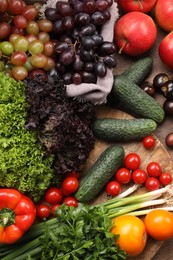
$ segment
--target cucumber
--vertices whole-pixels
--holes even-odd
[[[80,202],[88,202],[94,199],[107,183],[111,178],[119,167],[123,165],[124,157],[125,152],[123,147],[119,145],[111,145],[103,151],[99,157],[89,170],[85,175],[79,182],[79,188],[75,194],[75,198]]]
[[[128,67],[121,75],[126,77],[134,83],[138,84],[142,82],[148,75],[151,72],[153,64],[153,61],[151,57],[146,57],[138,60]]]
[[[119,100],[127,106],[131,111],[135,113],[141,117],[148,118],[152,119],[158,123],[163,121],[165,114],[163,109],[157,101],[142,90],[141,88],[126,77],[121,75],[114,78],[114,81],[112,89],[113,93],[117,96]]]
[[[151,119],[139,118],[141,119],[123,119],[105,118],[101,118],[95,120],[92,126],[92,130],[95,136],[100,139],[108,141],[125,141],[138,140],[144,137],[149,134],[156,129],[157,125],[155,121]]]

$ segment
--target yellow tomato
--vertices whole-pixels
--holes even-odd
[[[125,250],[128,255],[131,256],[135,256],[139,255],[143,251],[147,241],[147,234],[145,226],[143,222],[140,218],[134,216],[128,215],[121,215],[123,216],[116,217],[113,221],[113,226],[111,230],[111,232],[115,234],[119,234],[119,237],[117,241],[121,249]]]
[[[172,236],[173,238],[173,214],[170,212],[163,209],[156,209],[151,211],[145,216],[144,223],[146,227],[147,233],[153,238],[157,240],[166,240],[171,238]]]

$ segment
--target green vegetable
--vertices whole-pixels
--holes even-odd
[[[98,138],[108,141],[124,141],[137,140],[149,134],[156,129],[157,125],[155,121],[151,119],[146,119],[142,118],[138,119],[124,119],[104,118],[98,118],[100,119],[96,119],[94,123],[92,128],[94,135]]]
[[[27,112],[27,106],[25,94],[25,83],[18,81],[18,82],[2,73],[0,73],[0,186],[5,187],[11,187],[16,188],[30,196],[34,201],[38,201],[50,184],[54,173],[51,167],[53,162],[53,156],[45,157],[45,153],[41,145],[38,145],[35,132],[30,132],[25,129],[25,124]]]
[[[118,76],[114,78],[114,82],[112,90],[113,92],[118,98],[121,101],[132,111],[138,115],[145,118],[149,118],[157,122],[162,122],[164,118],[164,111],[163,109],[157,101],[142,90],[139,86],[134,83],[132,83],[129,79],[124,76]]]
[[[83,202],[87,202],[95,198],[95,197],[102,189],[110,179],[118,168],[123,164],[124,154],[124,148],[118,145],[112,145],[105,149],[97,160],[85,175],[79,182],[79,188],[75,194],[75,197],[78,201]]]
[[[148,75],[151,71],[153,63],[153,61],[151,57],[145,57],[138,60],[128,67],[121,75],[126,77],[134,83],[138,84],[142,82]]]
[[[5,255],[5,248],[1,247],[0,250],[0,256],[1,260],[15,260],[34,259],[45,260],[49,259],[59,260],[72,259],[79,260],[83,259],[87,260],[108,259],[122,260],[127,258],[125,251],[120,249],[116,241],[118,236],[110,232],[112,224],[111,220],[106,215],[105,209],[101,207],[97,208],[92,208],[86,205],[79,204],[77,208],[69,207],[64,205],[60,206],[57,212],[57,218],[49,220],[44,223],[36,224],[16,243],[15,247],[13,246],[6,247],[6,256],[2,257]],[[25,241],[23,245],[21,244]]]
[[[119,260],[126,259],[127,255],[124,251],[120,249],[117,243],[118,234],[115,235],[110,232],[112,225],[112,219],[116,217],[127,213],[136,216],[146,214],[152,209],[139,211],[138,209],[166,203],[168,199],[159,199],[163,194],[169,192],[171,201],[172,188],[168,186],[161,189],[134,196],[113,198],[94,206],[85,205],[80,203],[77,208],[72,207],[68,207],[64,204],[59,207],[56,212],[57,217],[41,223],[34,224],[23,236],[17,243],[10,245],[0,245],[0,260],[29,260],[33,259],[46,260],[74,259],[79,260],[84,259],[89,260],[114,259]],[[127,189],[121,196],[125,196],[128,195],[136,189],[130,189],[129,193]],[[172,207],[166,209],[172,210]]]

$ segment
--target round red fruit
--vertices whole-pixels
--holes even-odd
[[[149,177],[146,179],[145,186],[149,192],[150,191],[156,190],[160,188],[160,183],[158,179],[154,177]]]
[[[115,174],[115,177],[118,182],[122,184],[126,184],[130,182],[131,178],[131,174],[129,170],[126,168],[120,168],[120,170],[119,168]]]
[[[130,153],[126,155],[124,159],[124,164],[127,169],[134,170],[138,169],[140,165],[140,156],[136,153]]]
[[[115,181],[110,181],[106,186],[106,192],[108,195],[115,196],[119,195],[121,192],[121,186],[119,182]]]
[[[161,184],[165,186],[170,184],[172,181],[172,175],[168,172],[164,172],[159,176],[159,180]]]
[[[61,190],[59,188],[55,187],[52,187],[48,188],[48,189],[45,194],[45,198],[47,202],[54,205],[54,204],[58,204],[61,203],[61,202],[63,198],[63,194]]]
[[[39,204],[37,208],[37,216],[40,218],[48,218],[50,215],[51,211],[49,206],[45,204]]]
[[[150,177],[156,177],[156,178],[160,176],[162,172],[162,170],[161,165],[157,162],[150,162],[147,166],[147,172]]]
[[[71,194],[75,192],[75,190],[76,192],[79,186],[79,183],[77,178],[72,176],[68,176],[70,177],[65,178],[63,182],[62,183],[62,188],[63,192],[65,192],[67,194]]]
[[[145,183],[145,182],[147,178],[147,174],[144,170],[140,169],[137,169],[133,171],[132,174],[132,178],[133,182],[137,184],[141,184]]]
[[[143,145],[146,149],[150,149],[154,148],[155,144],[155,140],[153,136],[147,136],[143,139],[142,143],[143,141]]]
[[[78,202],[77,201],[74,197],[70,196],[65,198],[64,197],[63,204],[64,202],[67,206],[71,206],[76,207],[78,206]]]

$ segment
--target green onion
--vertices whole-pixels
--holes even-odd
[[[169,205],[169,203],[172,199],[173,191],[171,184],[163,188],[153,191],[137,195],[126,197],[132,193],[140,187],[139,185],[134,185],[126,191],[119,197],[112,198],[97,205],[88,206],[91,208],[103,208],[106,215],[110,220],[118,216],[126,214],[130,214],[136,216],[144,215],[153,209],[143,209],[145,208],[158,205],[165,204]],[[10,245],[0,245],[0,260],[18,260],[41,259],[42,248],[41,243],[41,239],[43,239],[47,227],[50,235],[51,231],[57,228],[57,219],[53,218],[44,222],[33,225],[28,232],[26,232],[20,240],[16,244]],[[164,206],[162,209],[173,211],[173,207]],[[170,195],[165,198],[159,198],[166,193]]]

